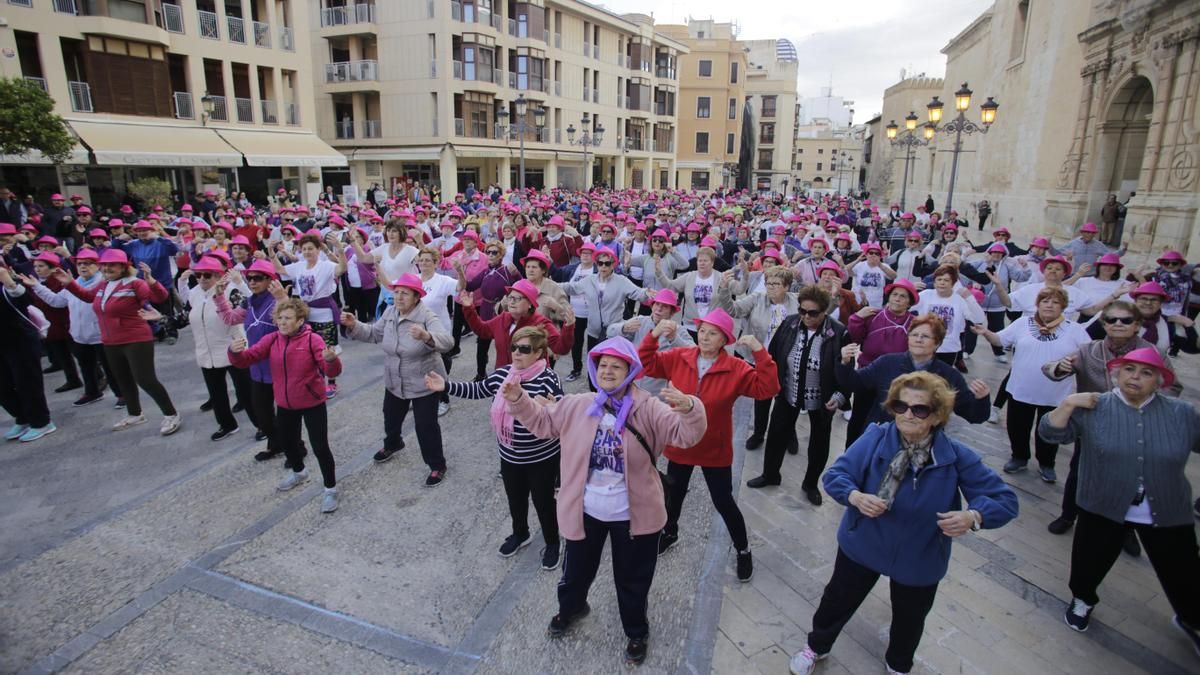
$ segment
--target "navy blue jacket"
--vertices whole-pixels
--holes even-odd
[[[852,506],[845,511],[837,536],[840,550],[856,562],[907,586],[929,586],[938,583],[946,575],[951,551],[951,538],[941,532],[936,513],[963,510],[962,497],[966,497],[968,508],[980,512],[984,529],[999,528],[1018,515],[1018,500],[1012,489],[991,469],[987,467],[973,449],[951,439],[940,429],[934,432],[930,463],[901,482],[890,509],[878,518],[868,518]],[[825,472],[822,479],[825,490],[837,502],[847,506],[850,493],[854,490],[875,495],[888,469],[891,461],[900,448],[900,437],[894,423],[869,425],[861,437]]]
[[[882,408],[892,381],[900,376],[917,370],[908,351],[880,356],[860,370],[855,370],[853,364],[842,364],[839,352],[835,374],[839,388],[844,395],[866,396],[874,399],[866,421],[873,423],[888,422],[891,416]],[[922,369],[942,377],[956,392],[954,413],[971,423],[978,424],[985,422],[989,417],[991,404],[990,394],[979,399],[968,389],[966,379],[952,366],[935,358]]]

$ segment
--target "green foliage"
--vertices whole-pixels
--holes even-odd
[[[57,164],[61,164],[69,158],[75,142],[62,117],[54,113],[54,101],[40,86],[23,78],[0,78],[0,153],[15,155],[27,154],[32,150],[38,150]]]
[[[129,192],[143,201],[147,207],[160,206],[166,207],[171,204],[171,186],[168,181],[153,177],[145,177],[130,182],[127,187]]]

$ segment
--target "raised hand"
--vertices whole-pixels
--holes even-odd
[[[734,270],[730,269],[731,270],[727,270],[721,274],[720,284],[720,288],[724,289],[728,287],[730,282],[733,278],[734,274]]]
[[[56,268],[51,274],[52,277],[64,284],[69,284],[72,280],[70,273],[64,269],[60,268]]]
[[[459,295],[458,300],[460,305],[464,307],[471,306],[473,305],[473,294],[468,291],[462,291]]]
[[[340,316],[340,324],[347,328],[352,328],[358,323],[355,315],[349,312],[342,312]]]
[[[338,360],[338,352],[336,348],[332,346],[328,346],[323,350],[322,355],[323,359],[327,362],[332,362]]]
[[[764,347],[757,337],[751,334],[744,334],[737,340],[736,344],[744,346],[752,352],[757,352]]]
[[[155,280],[152,274],[151,269],[147,263],[142,262],[138,264],[139,270],[144,274],[143,278],[146,282],[151,284],[155,282]]]
[[[562,321],[562,326],[573,326],[576,321],[576,317],[573,308],[568,305],[563,310],[561,313]],[[577,337],[576,339],[581,339]]]
[[[668,339],[673,339],[678,328],[678,324],[672,320],[668,319],[664,319],[657,324],[652,331],[652,335],[655,337],[660,337],[667,334]]]
[[[680,412],[690,412],[695,405],[691,397],[679,391],[672,383],[668,382],[660,394],[661,399],[668,404],[673,411]]]
[[[1097,404],[1100,393],[1094,392],[1088,393],[1077,393],[1067,396],[1063,402],[1076,408],[1093,409]]]
[[[287,291],[278,280],[272,280],[268,286],[268,290],[274,299],[278,301],[287,298]]]
[[[424,379],[426,387],[432,391],[437,392],[443,392],[446,388],[446,382],[445,378],[436,372],[431,371],[425,375]]]
[[[143,320],[149,322],[154,322],[162,320],[164,317],[158,310],[151,308],[145,308],[138,310],[138,316]]]
[[[981,379],[975,379],[968,384],[968,388],[977,399],[982,399],[988,396],[990,392],[990,388],[988,384]]]
[[[849,364],[854,362],[861,352],[861,348],[859,344],[855,343],[849,343],[841,349],[842,364]]]
[[[622,323],[622,332],[627,333],[636,333],[640,326],[641,325],[640,318],[632,318]]]
[[[867,319],[872,317],[880,311],[881,311],[881,308],[877,308],[869,305],[866,305],[859,310],[856,314],[861,318]]]
[[[505,380],[501,386],[500,394],[508,402],[515,402],[519,400],[523,390],[519,380],[510,376]]]
[[[40,285],[40,281],[37,279],[28,275],[19,273],[16,275],[20,282],[24,285],[31,288]],[[11,279],[11,275],[9,275],[9,279]]]

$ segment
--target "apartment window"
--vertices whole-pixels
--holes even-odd
[[[762,96],[762,118],[774,118],[776,115],[777,96]]]
[[[695,152],[698,154],[707,154],[709,151],[709,134],[706,132],[697,132],[695,142]]]
[[[819,162],[818,162],[816,166],[816,169],[818,172],[822,170],[823,163]]]
[[[796,169],[797,171],[801,171],[803,167],[803,166],[802,162],[798,162],[796,165]]]
[[[699,70],[698,75],[701,77],[712,77],[712,60],[699,60]]]
[[[697,118],[706,119],[711,117],[711,101],[710,97],[697,97]]]
[[[818,148],[818,154],[823,154],[824,149],[822,148]]]
[[[1016,60],[1021,58],[1024,54],[1027,36],[1028,22],[1030,4],[1029,0],[1021,0],[1017,5],[1015,12],[1015,18],[1011,45],[1010,50],[1010,60]]]
[[[710,178],[709,172],[693,171],[691,175],[691,189],[696,190],[709,190]]]
[[[774,143],[775,131],[775,123],[764,123],[760,125],[760,135],[759,142],[762,143],[769,144]]]
[[[739,70],[739,65],[736,61],[730,64],[730,82],[735,84],[738,82]]]
[[[727,155],[733,155],[735,151],[735,133],[727,133],[726,152]]]
[[[737,98],[730,98],[728,105],[728,111],[727,115],[729,120],[735,120],[737,117]]]
[[[772,168],[773,160],[773,151],[769,149],[765,150],[758,150],[758,170],[769,170]]]

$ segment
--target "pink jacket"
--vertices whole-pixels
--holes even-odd
[[[74,280],[65,288],[82,301],[92,303],[99,323],[101,340],[104,345],[119,345],[152,341],[153,337],[150,325],[137,314],[148,303],[161,303],[167,299],[168,293],[160,283],[149,284],[140,278],[126,278],[114,282],[106,280],[85,289]],[[114,283],[118,287],[105,299],[103,290]]]
[[[242,368],[269,357],[275,403],[280,407],[292,410],[300,410],[314,407],[326,402],[325,378],[337,377],[343,371],[340,359],[329,362],[325,361],[322,354],[326,346],[325,341],[306,324],[295,335],[287,336],[277,331],[269,334],[254,345],[241,352],[229,352],[230,361],[235,367]]]
[[[632,384],[634,407],[628,417],[623,435],[627,486],[630,505],[630,528],[632,536],[651,534],[662,529],[667,522],[661,481],[647,451],[629,430],[630,425],[643,435],[657,459],[668,444],[681,447],[689,447],[699,442],[708,428],[703,402],[693,396],[694,409],[686,413],[675,413],[665,403]],[[578,541],[585,539],[583,501],[589,470],[590,457],[600,418],[586,415],[595,395],[589,393],[568,395],[553,405],[543,406],[523,393],[517,402],[507,404],[511,415],[535,435],[542,438],[558,437],[561,445],[560,466],[560,489],[557,500],[557,518],[560,531],[566,539]]]

